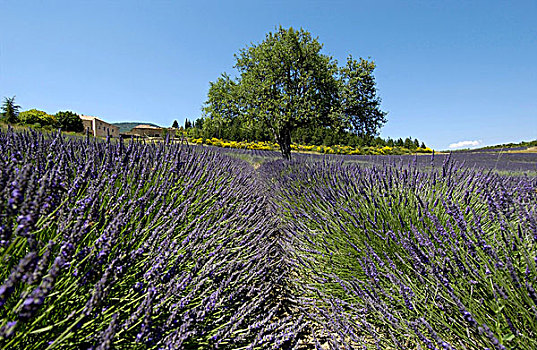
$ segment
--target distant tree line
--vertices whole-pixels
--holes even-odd
[[[496,145],[482,147],[473,150],[479,150],[500,149],[504,148],[508,149],[510,148],[527,147],[537,147],[537,138],[536,140],[530,141],[522,141],[518,143],[508,143]]]
[[[426,146],[424,142],[410,137],[394,139],[388,138],[384,139],[378,136],[360,135],[349,131],[327,127],[310,127],[296,128],[291,135],[294,142],[303,145],[326,145],[324,146],[345,145],[354,147],[367,146],[375,146],[404,147],[408,149],[425,148]],[[233,141],[272,141],[271,133],[261,124],[252,124],[238,118],[224,123],[219,123],[213,119],[209,118],[199,118],[194,121],[185,120],[184,128],[189,136],[193,138],[203,138],[208,139],[215,138]]]
[[[20,106],[15,104],[15,96],[11,97],[12,98],[6,97],[4,98],[1,109],[2,110],[1,119],[6,123],[14,125],[16,124],[28,126],[36,128],[53,129],[59,128],[64,131],[82,132],[84,129],[82,120],[78,114],[70,111],[60,111],[53,115],[47,113],[43,111],[35,109],[19,112],[21,108]]]

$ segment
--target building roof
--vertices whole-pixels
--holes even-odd
[[[163,128],[159,127],[154,127],[156,126],[141,124],[143,125],[139,125],[133,128],[133,130],[136,129],[150,129],[159,130]]]
[[[110,123],[107,122],[97,117],[93,116],[80,115],[80,117],[82,120],[93,121],[91,120],[96,120],[100,122],[104,123],[112,127],[118,128],[119,130],[119,127]]]
[[[80,115],[79,117],[84,120],[87,120],[100,119],[94,116],[92,116]]]

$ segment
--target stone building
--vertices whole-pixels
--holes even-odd
[[[119,127],[112,124],[105,122],[97,117],[91,116],[87,116],[83,115],[79,117],[81,118],[85,129],[87,131],[95,137],[107,137],[108,135],[112,137],[119,137]]]

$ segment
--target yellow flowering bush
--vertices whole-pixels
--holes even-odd
[[[419,147],[416,149],[416,153],[431,153],[434,151],[431,148],[427,147],[423,148]]]
[[[290,148],[296,152],[312,152],[326,154],[362,155],[368,154],[373,155],[394,155],[418,153],[431,153],[434,151],[428,147],[424,148],[419,147],[413,151],[403,147],[377,146],[372,146],[354,147],[346,145],[335,145],[331,146],[319,145],[302,145],[293,143]],[[203,144],[227,148],[236,148],[256,150],[267,150],[278,151],[280,146],[276,143],[262,141],[258,142],[238,141],[229,141],[216,138],[207,139],[200,138],[189,139],[190,143]]]

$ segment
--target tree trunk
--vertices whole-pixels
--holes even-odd
[[[283,127],[279,132],[278,138],[278,142],[280,146],[280,149],[282,153],[282,157],[287,160],[291,160],[291,135],[290,131],[291,131],[289,127]]]

